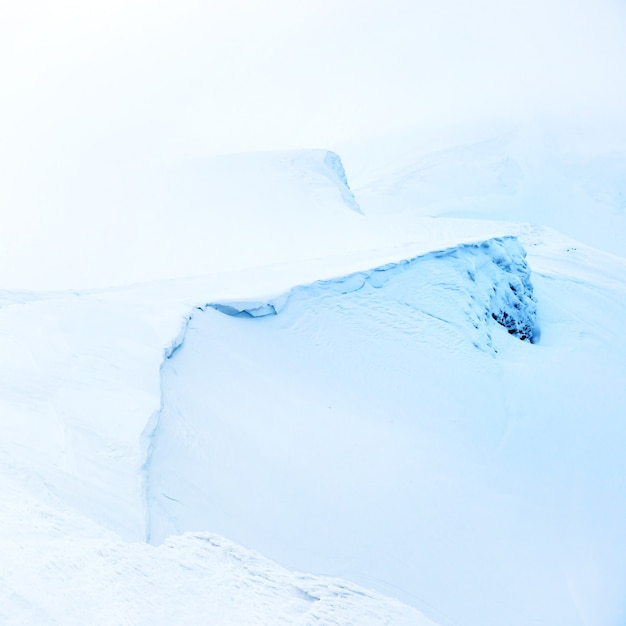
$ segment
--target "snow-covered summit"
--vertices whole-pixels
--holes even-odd
[[[341,253],[346,239],[359,242],[364,250],[374,246],[371,236],[364,230],[358,203],[350,190],[340,157],[326,150],[303,150],[287,152],[262,152],[156,164],[112,164],[105,179],[86,172],[69,191],[59,190],[27,209],[18,217],[25,222],[24,228],[4,229],[0,235],[0,285],[4,288],[27,289],[99,288],[169,278],[184,277]]]

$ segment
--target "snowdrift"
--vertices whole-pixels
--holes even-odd
[[[626,265],[623,259],[594,250],[549,229],[520,223],[422,217],[426,214],[533,216],[563,223],[563,198],[572,190],[574,225],[611,243],[620,232],[619,153],[561,150],[527,164],[528,153],[507,138],[437,154],[433,166],[398,178],[397,161],[355,200],[337,154],[324,151],[239,155],[140,171],[111,170],[111,187],[96,192],[83,180],[62,219],[41,214],[40,233],[24,228],[25,247],[17,239],[1,249],[4,285],[55,287],[107,285],[183,275],[201,276],[108,289],[53,292],[0,292],[0,416],[0,486],[4,494],[0,516],[0,621],[7,623],[296,623],[422,624],[421,610],[439,624],[613,626],[625,620],[626,555],[623,441],[626,367]],[[220,536],[257,549],[289,568],[344,578],[407,602],[411,607],[338,580],[293,574]],[[440,188],[424,203],[424,180]],[[609,220],[590,221],[589,206]],[[582,195],[571,183],[584,181]]]
[[[622,611],[626,548],[620,529],[626,513],[621,484],[626,464],[617,444],[623,431],[623,321],[626,310],[623,281],[611,282],[609,275],[624,276],[624,263],[588,250],[550,249],[536,241],[538,309],[539,342],[520,341],[494,320],[494,311],[511,316],[517,328],[535,328],[535,304],[522,251],[513,239],[423,256],[411,262],[295,289],[286,298],[224,302],[198,310],[191,318],[183,341],[162,369],[162,405],[154,427],[146,477],[149,539],[157,544],[171,533],[211,528],[295,568],[338,575],[378,589],[414,605],[441,624],[470,623],[524,625],[537,621],[552,624],[616,623]],[[589,282],[589,264],[573,262],[582,256],[605,268],[604,281]]]
[[[189,602],[198,615],[217,615],[226,623],[239,620],[238,605],[257,606],[267,584],[244,566],[242,577],[219,568],[206,572],[205,538],[167,539],[158,547],[141,544],[148,537],[157,544],[173,531],[215,532],[261,551],[289,568],[339,576],[404,600],[441,624],[469,623],[525,625],[537,620],[554,625],[615,624],[622,618],[626,573],[623,435],[626,269],[625,261],[594,251],[546,229],[514,226],[529,252],[528,264],[516,239],[499,238],[406,257],[424,244],[207,277],[94,292],[43,294],[3,292],[0,310],[1,343],[0,410],[4,420],[0,454],[4,488],[1,558],[12,583],[4,586],[5,621],[94,623],[94,606],[77,601],[94,588],[124,589],[122,604],[112,598],[102,620],[144,619],[146,594],[155,609],[185,623],[179,608]],[[275,570],[266,583],[281,596],[250,610],[260,624],[276,612],[287,623],[298,623],[291,608],[323,610],[302,597],[300,581],[281,587],[285,574]],[[345,613],[329,590],[331,605],[359,623],[419,623],[417,614],[374,596],[371,610],[350,592]],[[236,591],[190,600],[182,590],[202,587],[208,578],[232,581]],[[467,223],[439,220],[429,226],[434,242],[464,238]],[[150,591],[173,586],[179,590],[171,596]],[[74,581],[59,594],[55,585]]]
[[[311,495],[339,488],[346,474],[340,458],[330,457],[339,471],[315,480],[317,459],[329,453],[319,449],[317,435],[304,444],[309,428],[320,429],[348,456],[364,453],[351,449],[360,436],[341,422],[347,419],[357,432],[362,417],[365,429],[371,420],[370,401],[381,408],[396,406],[398,400],[387,395],[400,384],[378,376],[379,367],[392,372],[398,365],[406,376],[418,375],[424,355],[403,354],[395,344],[379,345],[385,337],[421,352],[431,336],[442,334],[446,349],[476,358],[474,352],[496,353],[492,336],[497,322],[521,340],[532,340],[536,329],[536,307],[524,252],[517,241],[511,238],[465,246],[295,289],[269,302],[232,302],[203,306],[189,319],[185,333],[163,364],[161,410],[154,420],[145,471],[149,541],[159,543],[168,535],[222,525],[249,523],[269,529],[275,538],[278,521],[287,519],[293,508],[292,494],[281,493],[280,483],[317,484]],[[305,506],[279,536],[297,536],[304,525],[319,525],[315,533],[324,542],[329,534],[314,517],[310,506]],[[335,500],[321,505],[314,515],[326,520],[333,516]],[[227,398],[240,387],[246,399],[243,406],[231,405]],[[252,503],[265,507],[272,501],[270,519],[262,520]],[[326,390],[360,400],[354,407],[345,398],[326,399]],[[415,468],[407,458],[397,469],[411,478]],[[232,464],[254,467],[247,479]],[[250,545],[257,545],[260,539],[253,534],[239,539]],[[353,467],[349,484],[356,484],[361,467]],[[372,506],[384,495],[376,492],[368,495]],[[365,394],[366,389],[376,390],[376,401]],[[342,358],[334,352],[341,349],[345,366],[336,370]],[[236,428],[237,440],[227,441],[231,430]],[[308,533],[299,540],[310,550]],[[295,468],[291,466],[294,450],[299,451]],[[386,474],[386,459],[376,471]],[[290,432],[299,442],[288,444]],[[382,357],[379,363],[365,352]],[[277,474],[285,477],[272,486]],[[270,443],[278,437],[278,450]],[[255,440],[268,444],[255,448]],[[397,499],[410,502],[401,492]],[[365,357],[373,369],[364,368]],[[345,344],[351,336],[355,345]],[[193,354],[190,365],[185,355]]]
[[[426,255],[447,260],[452,259],[460,266],[458,270],[460,280],[467,277],[471,283],[475,283],[478,275],[478,284],[466,289],[466,296],[470,303],[468,318],[476,330],[485,326],[485,317],[490,317],[506,328],[510,334],[532,342],[535,334],[535,316],[536,312],[529,273],[525,261],[525,252],[514,238],[493,240],[479,244],[466,244],[455,249]],[[377,289],[382,287],[398,274],[414,268],[417,258],[399,263],[394,263],[371,270],[297,289],[295,292],[306,291],[308,297],[315,298],[328,291],[340,294],[350,293],[367,287]],[[220,312],[237,317],[259,317],[278,314],[293,296],[293,292],[268,302],[230,303],[217,303],[208,305]],[[491,339],[487,330],[486,345],[491,346]]]

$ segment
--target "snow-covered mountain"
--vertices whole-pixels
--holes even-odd
[[[438,153],[426,202],[424,181],[411,164],[406,186],[399,183],[404,157],[387,162],[384,177],[371,151],[352,194],[338,156],[326,150],[236,155],[167,167],[158,178],[130,175],[129,196],[101,194],[92,213],[104,220],[86,240],[79,222],[55,223],[55,244],[67,245],[67,255],[37,257],[37,239],[23,248],[19,266],[5,259],[7,289],[0,297],[0,411],[3,421],[0,461],[4,497],[0,519],[0,613],[3,623],[55,624],[423,624],[458,625],[618,625],[625,617],[626,560],[623,438],[626,367],[626,261],[618,256],[608,233],[604,252],[529,221],[561,227],[563,205],[545,202],[540,213],[529,200],[528,189],[560,189],[563,170],[528,169],[520,159],[510,163],[511,187],[495,175],[512,143],[489,142]],[[598,167],[622,162],[587,150],[566,180],[591,182],[596,209],[620,196],[619,175]],[[579,225],[598,223],[599,238],[607,222],[584,198],[571,209]],[[501,220],[442,218],[460,197],[459,215]],[[502,214],[495,205],[510,192],[513,199]],[[84,289],[32,292],[33,287]]]
[[[416,131],[346,147],[346,166],[355,174],[351,179],[364,211],[369,214],[387,213],[524,221],[550,226],[589,245],[626,257],[626,132],[619,127],[602,128],[597,121],[576,124],[540,117],[524,123],[469,126],[459,130],[449,129],[437,134]]]
[[[85,171],[70,190],[62,190],[26,209],[19,217],[24,227],[4,230],[0,235],[0,265],[4,288],[68,289],[102,287],[189,276],[340,253],[346,239],[364,238],[361,245],[366,249],[373,246],[372,240],[359,232],[362,213],[347,185],[340,157],[326,150],[307,150],[234,155],[163,163],[129,164],[123,161],[110,165],[105,185],[100,172]]]

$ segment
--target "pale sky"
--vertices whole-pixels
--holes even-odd
[[[325,147],[330,143],[426,123],[484,116],[515,115],[536,110],[603,113],[626,110],[626,19],[621,0],[440,0],[436,2],[393,0],[383,2],[270,0],[264,3],[236,0],[225,3],[194,1],[114,0],[37,2],[26,0],[3,7],[0,21],[2,141],[6,150],[30,153],[51,150],[73,158],[88,151],[171,151],[204,153],[286,147]]]

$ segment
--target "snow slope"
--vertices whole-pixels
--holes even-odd
[[[0,616],[5,623],[288,623],[421,624],[420,610],[441,625],[617,625],[625,620],[626,555],[623,440],[626,262],[548,229],[521,223],[423,217],[414,211],[368,210],[366,199],[355,204],[338,159],[325,151],[224,157],[163,178],[151,193],[164,203],[137,205],[138,226],[116,249],[102,229],[103,256],[97,246],[64,282],[91,285],[184,273],[203,276],[101,290],[0,292],[0,382],[2,514],[0,518]],[[53,285],[62,259],[51,259],[48,275],[30,261],[6,280],[22,286]],[[415,609],[340,581],[292,574],[219,536],[260,551],[292,569],[345,578],[403,600]],[[185,211],[172,219],[175,196]],[[210,200],[211,211],[201,211],[201,198]]]
[[[158,408],[161,398],[159,369],[165,354],[169,354],[195,303],[202,302],[200,294],[236,297],[248,293],[257,297],[292,281],[298,265],[247,275],[234,274],[203,279],[149,284],[124,289],[78,293],[37,294],[3,292],[0,320],[3,358],[0,395],[3,435],[0,447],[0,470],[3,498],[0,520],[0,616],[6,624],[153,624],[157,623],[266,624],[396,624],[429,624],[415,609],[342,581],[290,573],[276,565],[211,533],[171,539],[158,548],[142,543],[146,533],[144,477],[150,417]],[[305,275],[312,270],[308,266],[299,270]]]
[[[549,226],[590,245],[626,257],[626,132],[616,127],[601,129],[597,123],[567,124],[560,120],[536,118],[523,124],[492,124],[489,128],[481,127],[443,130],[436,138],[407,133],[399,137],[385,137],[367,144],[346,148],[346,162],[352,174],[351,179],[364,211],[368,214],[402,214],[524,221]]]
[[[332,625],[360,624],[379,626],[390,623],[411,626],[432,624],[415,609],[340,580],[292,573],[255,553],[214,534],[190,534],[170,539],[157,548],[141,543],[129,543],[50,496],[23,486],[24,477],[14,475],[12,467],[3,463],[0,480],[3,496],[0,506],[2,521],[0,536],[0,622],[7,625],[29,624],[35,626],[94,624],[98,625],[211,624],[216,626],[286,624],[303,626],[322,623]]]
[[[3,288],[50,290],[105,287],[151,280],[202,275],[215,272],[341,253],[347,238],[366,249],[374,247],[371,235],[361,227],[363,217],[347,183],[339,156],[325,150],[243,154],[166,163],[128,163],[122,158],[108,165],[105,186],[100,172],[84,171],[69,189],[54,190],[11,219],[17,221],[0,233],[0,272]]]
[[[142,468],[149,443],[143,436],[150,433],[149,418],[158,411],[161,403],[160,369],[164,358],[178,342],[193,308],[211,302],[271,298],[282,294],[293,286],[358,270],[399,260],[425,249],[425,242],[416,245],[358,255],[353,253],[314,262],[295,262],[263,268],[212,275],[205,278],[152,283],[114,290],[33,294],[5,291],[0,312],[0,344],[4,358],[0,366],[0,408],[8,423],[0,448],[12,461],[40,475],[56,493],[130,540],[145,539]],[[453,242],[448,231],[438,239]]]
[[[622,530],[626,512],[623,495],[626,466],[619,443],[623,435],[626,263],[585,248],[561,248],[558,234],[527,229],[526,237],[536,250],[540,341],[534,345],[512,338],[491,318],[490,297],[493,290],[526,295],[496,309],[519,315],[527,327],[536,305],[521,285],[528,279],[519,248],[497,242],[422,257],[408,264],[297,289],[264,309],[259,302],[208,307],[192,316],[182,345],[168,360],[162,372],[163,398],[148,468],[150,540],[158,542],[170,534],[210,527],[294,567],[339,575],[390,593],[416,606],[443,624],[613,624],[623,617],[626,545]]]

